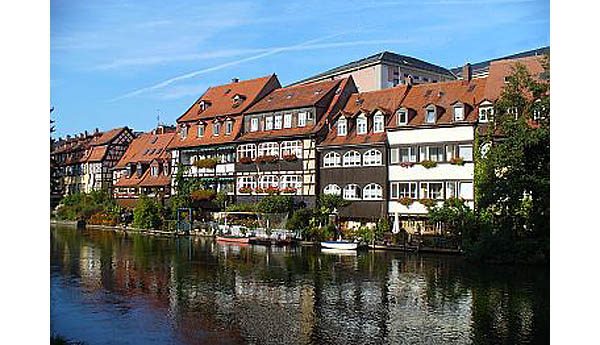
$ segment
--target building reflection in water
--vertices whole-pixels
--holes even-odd
[[[549,336],[549,284],[547,271],[538,268],[516,269],[501,267],[484,268],[467,265],[462,259],[448,256],[429,256],[387,252],[363,252],[353,255],[323,254],[317,248],[242,246],[217,243],[211,239],[185,238],[169,239],[95,231],[80,232],[54,227],[51,232],[51,259],[52,277],[93,297],[93,292],[123,297],[127,304],[126,312],[151,310],[157,316],[158,324],[147,327],[167,330],[172,342],[186,344],[347,344],[464,344],[493,343],[498,344],[545,343]],[[109,303],[104,299],[91,299],[95,304]]]

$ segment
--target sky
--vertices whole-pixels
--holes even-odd
[[[550,13],[548,0],[495,0],[311,1],[177,1],[113,1],[50,0],[51,73],[50,80],[51,104],[55,109],[51,117],[56,120],[55,137],[98,129],[103,130],[124,126],[141,131],[151,130],[159,123],[172,124],[208,87],[231,82],[232,78],[251,79],[276,73],[283,86],[334,67],[386,50],[414,57],[449,68],[550,45]]]

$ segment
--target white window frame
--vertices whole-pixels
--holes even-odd
[[[276,114],[274,117],[274,129],[277,130],[283,129],[282,128],[283,114]]]
[[[271,187],[279,188],[279,177],[276,175],[263,175],[259,177],[258,187],[264,189]]]
[[[363,114],[362,114],[357,117],[357,134],[360,135],[367,134],[368,130],[368,122],[367,117]]]
[[[226,121],[226,130],[225,134],[228,135],[232,133],[233,127],[233,121],[229,120],[230,121]]]
[[[417,162],[417,147],[415,146],[401,146],[396,148],[398,151],[397,163],[412,162]],[[403,154],[402,150],[408,150],[408,154],[407,159]]]
[[[292,113],[285,113],[284,116],[283,123],[283,127],[287,129],[292,127]]]
[[[259,129],[259,119],[258,117],[254,117],[250,119],[250,131],[253,132],[257,132]]]
[[[302,176],[300,175],[282,175],[280,178],[280,187],[281,189],[288,188],[296,188],[299,192],[302,188]]]
[[[459,181],[458,183],[458,187],[457,192],[459,196],[460,197],[466,200],[473,200],[474,194],[474,185],[472,181]],[[468,197],[464,197],[463,194],[463,189],[465,185],[470,185],[470,196]]]
[[[242,176],[237,178],[237,187],[238,193],[240,189],[244,187],[248,187],[252,189],[256,189],[256,177],[254,176]],[[246,193],[239,193],[242,194],[248,194]]]
[[[151,169],[151,176],[157,176],[158,174],[158,167],[156,166],[152,166]]]
[[[334,151],[331,151],[324,155],[323,162],[323,167],[325,168],[340,167],[341,165],[341,156],[339,153]]]
[[[363,188],[363,200],[383,200],[383,189],[381,185],[374,183],[370,183]]]
[[[493,106],[491,105],[483,105],[479,107],[479,122],[484,123],[491,121],[491,117],[493,117],[494,113]]]
[[[390,182],[390,199],[398,199],[406,197],[413,199],[418,199],[418,193],[417,182]]]
[[[431,124],[435,124],[437,120],[437,112],[435,106],[429,106],[425,108],[425,123]],[[429,118],[430,112],[433,116],[433,118],[431,119]]]
[[[342,192],[341,186],[340,188],[339,185],[335,184],[328,184],[323,190],[323,194],[328,195],[336,195],[341,196]]]
[[[444,183],[442,182],[436,181],[432,181],[430,182],[420,182],[420,194],[421,198],[424,198],[438,200],[442,200],[444,197]],[[441,187],[439,189],[439,196],[434,198],[435,194],[430,186],[434,185]]]
[[[437,162],[444,162],[445,160],[445,152],[444,145],[430,145],[424,147],[425,153],[424,157],[421,157],[421,161],[427,160]],[[441,149],[441,153],[433,157],[432,152],[431,152],[433,148],[440,149]]]
[[[346,167],[356,167],[361,166],[361,160],[362,156],[359,151],[354,150],[353,150],[346,152],[343,156],[343,166]]]
[[[346,136],[347,134],[347,121],[345,117],[341,117],[337,122],[337,135],[340,136]]]
[[[296,140],[292,141],[287,141],[281,142],[280,147],[280,157],[283,157],[287,155],[295,154],[298,159],[302,158],[302,154],[303,150],[302,141],[300,140]]]
[[[213,136],[218,136],[220,131],[221,125],[221,123],[220,122],[217,122],[213,123]]]
[[[305,112],[299,112],[298,115],[298,127],[304,127],[306,126],[307,118],[307,113]]]
[[[453,107],[454,112],[453,116],[453,120],[456,121],[463,121],[465,118],[465,110],[464,105],[460,104],[462,105],[457,105]]]
[[[402,108],[398,110],[397,115],[397,124],[400,125],[407,125],[408,123],[408,110],[404,108]],[[404,115],[404,121],[400,121],[402,120],[402,116],[400,115]]]
[[[237,147],[237,151],[238,161],[242,158],[243,158],[247,157],[251,159],[255,159],[256,157],[256,144],[242,144]]]
[[[258,146],[258,151],[257,155],[260,157],[261,156],[279,156],[279,144],[276,142],[263,142],[265,143],[260,143]]]
[[[361,195],[360,197],[361,190],[360,186],[356,184],[346,184],[348,185],[344,186],[343,193],[343,199],[348,200],[361,200]],[[353,191],[352,193],[350,192]]]
[[[445,198],[447,199],[455,197],[457,197],[458,189],[458,182],[456,181],[446,181],[445,184]]]
[[[266,116],[265,119],[265,131],[269,130],[273,130],[273,116]]]
[[[363,154],[363,165],[366,166],[381,166],[383,163],[383,156],[380,150],[374,148],[367,151]]]
[[[376,113],[374,117],[373,130],[374,133],[379,133],[384,132],[384,115],[379,112],[377,113]]]

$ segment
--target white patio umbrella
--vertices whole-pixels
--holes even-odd
[[[400,231],[399,218],[398,213],[395,213],[394,216],[394,221],[392,231],[393,234],[398,234]]]

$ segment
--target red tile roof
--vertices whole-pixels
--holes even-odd
[[[94,146],[88,151],[88,155],[83,158],[84,161],[91,162],[95,162],[102,161],[104,158],[106,154],[108,146],[102,145],[104,146]]]
[[[140,135],[131,142],[126,151],[114,168],[125,168],[130,163],[136,163],[141,162],[148,163],[157,158],[168,158],[169,156],[166,150],[168,146],[176,135],[174,132],[170,132],[163,134],[159,134],[145,133]]]
[[[238,136],[242,127],[242,116],[236,116],[224,117],[220,119],[221,123],[220,132],[218,136],[213,135],[213,125],[214,121],[209,120],[207,121],[197,122],[188,124],[188,135],[184,140],[178,132],[168,148],[170,149],[208,145],[232,143]],[[226,119],[233,121],[233,126],[231,134],[225,134],[225,129]],[[201,125],[205,125],[205,131],[203,137],[198,137],[198,127]]]
[[[124,131],[129,129],[126,127],[119,127],[121,128],[117,128],[104,132],[100,133],[101,135],[97,137],[96,137],[91,141],[91,145],[95,145],[93,146],[108,144]]]
[[[514,68],[517,63],[524,65],[534,80],[541,80],[541,76],[544,71],[543,62],[545,57],[541,56],[528,57],[515,59],[494,61],[490,63],[489,72],[487,79],[487,83],[484,95],[484,98],[493,102],[499,98],[502,92],[502,89],[505,84],[504,78],[512,73]]]
[[[195,121],[203,119],[211,119],[217,116],[237,115],[241,113],[254,103],[261,94],[267,92],[272,88],[281,87],[275,74],[265,77],[241,81],[237,82],[208,88],[204,94],[180,117],[176,121],[183,122]],[[246,98],[237,106],[233,101],[234,95],[239,95]],[[202,111],[200,107],[200,101],[210,102],[210,106]]]
[[[316,104],[340,84],[345,79],[338,79],[308,84],[276,89],[250,107],[245,113],[254,113],[288,109],[312,106]]]

